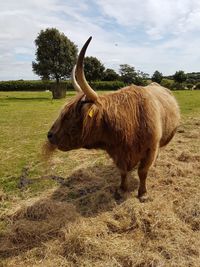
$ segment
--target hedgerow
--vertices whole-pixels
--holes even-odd
[[[36,81],[27,81],[19,80],[17,81],[1,81],[0,84],[0,91],[40,91],[51,90],[55,83],[51,81],[50,82]],[[96,90],[106,90],[110,91],[112,90],[116,90],[125,86],[125,84],[121,81],[97,81],[95,82],[91,82],[91,86]],[[72,82],[68,81],[62,81],[62,84],[66,84],[66,89],[69,90],[73,90]]]

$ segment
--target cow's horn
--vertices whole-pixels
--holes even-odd
[[[78,92],[82,92],[81,88],[77,82],[76,79],[76,73],[75,75],[76,69],[76,65],[74,65],[71,75],[71,79],[74,89]]]
[[[87,98],[94,101],[98,98],[98,94],[92,89],[86,80],[84,73],[83,66],[83,62],[86,50],[92,38],[91,36],[86,42],[82,48],[79,54],[77,62],[76,71],[77,77],[77,81],[82,90],[85,94]]]

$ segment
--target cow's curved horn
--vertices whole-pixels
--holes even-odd
[[[78,92],[82,92],[81,88],[77,82],[76,79],[76,65],[74,65],[71,75],[71,79],[74,89]]]
[[[77,62],[76,71],[77,77],[77,81],[82,90],[85,94],[87,98],[93,101],[94,101],[98,98],[98,94],[92,89],[86,80],[84,73],[83,67],[83,63],[86,50],[92,38],[91,36],[86,42],[82,48],[79,54]]]

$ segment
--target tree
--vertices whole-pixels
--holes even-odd
[[[156,70],[152,76],[151,80],[154,82],[156,82],[160,84],[163,78],[163,74],[157,70]]]
[[[175,81],[175,82],[180,83],[182,83],[187,80],[187,75],[183,72],[185,71],[179,70],[181,71],[176,71],[176,72],[173,77]]]
[[[103,76],[103,80],[106,81],[114,81],[119,80],[119,76],[113,69],[109,69],[109,68],[105,70]]]
[[[136,72],[137,74],[135,78],[134,84],[141,86],[143,86],[147,85],[147,79],[149,78],[149,74],[143,72],[139,70]]]
[[[136,73],[135,68],[127,64],[121,64],[120,67],[119,71],[121,76],[122,81],[125,83],[129,84],[134,83],[136,77],[137,75],[137,71]]]
[[[101,80],[103,78],[103,74],[105,69],[104,65],[95,57],[85,57],[84,62],[84,70],[86,78],[88,81],[92,81]]]
[[[132,83],[136,85],[146,85],[146,81],[149,75],[148,74],[138,70],[137,72],[135,69],[135,68],[127,64],[122,64],[121,66],[120,64],[120,69],[119,71],[121,75],[121,78],[124,83],[130,84]]]
[[[58,98],[62,97],[62,93],[59,93],[59,84],[60,80],[70,76],[72,68],[75,62],[77,55],[77,48],[75,44],[67,38],[64,34],[59,32],[56,28],[47,28],[46,30],[42,30],[37,37],[35,41],[36,47],[36,62],[32,62],[32,67],[34,72],[38,75],[44,80],[55,79],[57,86],[54,86],[53,91],[53,97]]]

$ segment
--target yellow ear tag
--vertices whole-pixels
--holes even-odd
[[[91,109],[90,109],[88,113],[88,114],[92,119],[94,111]]]

